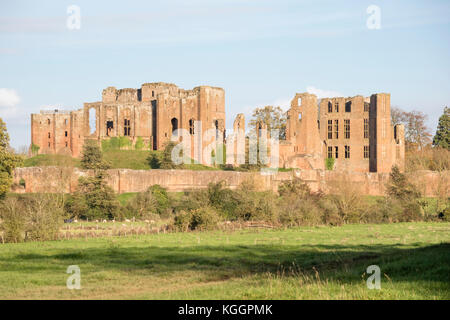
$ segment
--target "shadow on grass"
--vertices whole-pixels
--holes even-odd
[[[336,280],[346,283],[358,282],[368,266],[374,264],[380,266],[382,273],[388,275],[392,281],[426,281],[439,283],[444,286],[450,286],[450,243],[413,248],[399,244],[393,245],[316,245],[288,246],[265,245],[243,246],[238,245],[167,247],[112,247],[65,250],[54,254],[19,254],[10,259],[5,271],[13,271],[17,264],[21,264],[20,272],[29,269],[35,271],[40,268],[49,272],[59,272],[71,264],[79,265],[83,270],[83,264],[98,271],[138,272],[151,275],[168,274],[177,272],[200,271],[211,280],[238,277],[266,273],[283,274],[287,276],[299,274],[313,274],[317,269],[322,279]]]

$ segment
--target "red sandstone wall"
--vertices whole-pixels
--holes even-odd
[[[117,193],[145,191],[151,185],[158,184],[166,188],[170,191],[181,191],[206,188],[210,182],[217,182],[225,180],[230,188],[236,188],[239,184],[248,179],[254,179],[258,187],[262,190],[277,190],[279,183],[284,180],[291,180],[295,175],[308,183],[314,192],[320,190],[326,192],[330,191],[329,185],[334,181],[345,179],[359,185],[362,192],[368,195],[384,195],[385,185],[389,178],[389,173],[354,173],[344,178],[341,173],[333,171],[315,170],[298,170],[290,172],[279,172],[273,175],[262,175],[258,173],[223,171],[158,170],[143,170],[113,169],[108,171],[109,176],[108,183]],[[17,193],[30,192],[54,192],[62,189],[66,192],[72,192],[76,189],[78,178],[85,175],[91,175],[92,171],[81,170],[74,168],[42,167],[31,167],[29,168],[17,168],[14,173],[14,183],[12,191]],[[428,171],[419,171],[414,173],[414,181],[421,188],[421,192],[428,196],[435,196],[438,189],[443,189],[445,194],[450,195],[449,185],[450,177],[450,170],[443,173]],[[25,188],[18,185],[21,179],[25,179]]]

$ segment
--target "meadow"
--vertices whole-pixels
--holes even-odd
[[[173,233],[78,239],[38,242],[0,244],[0,299],[450,299],[450,223],[440,222],[410,222],[391,224],[349,224],[338,227],[323,226],[280,229],[269,229]],[[369,290],[366,285],[366,268],[370,265],[378,265],[381,269],[381,290]],[[81,290],[69,290],[66,286],[68,265],[78,265],[81,270]]]

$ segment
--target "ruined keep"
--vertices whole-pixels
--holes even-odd
[[[58,110],[46,111],[31,115],[31,136],[32,148],[40,154],[67,154],[79,158],[85,139],[93,139],[99,141],[116,137],[127,137],[133,146],[139,138],[146,147],[155,150],[162,150],[166,142],[170,140],[173,131],[177,129],[186,129],[193,136],[196,129],[202,133],[209,129],[215,129],[223,133],[225,126],[225,91],[221,88],[206,86],[200,86],[190,90],[179,89],[175,84],[159,83],[145,83],[138,89],[117,89],[111,86],[102,91],[102,101],[85,103],[83,108],[75,111],[62,111]],[[194,121],[201,121],[201,127],[194,128]],[[204,146],[211,142],[203,141]]]
[[[287,111],[286,140],[279,140],[279,167],[288,168],[297,168],[305,170],[326,169],[325,162],[327,158],[332,159],[333,170],[356,172],[378,172],[383,173],[390,172],[393,165],[397,165],[403,172],[405,159],[404,127],[402,124],[392,125],[390,111],[390,94],[384,93],[374,94],[367,98],[360,96],[351,97],[325,98],[318,100],[315,95],[307,93],[297,93],[291,102],[291,108]],[[242,129],[243,115],[239,114],[235,123],[239,123]],[[263,129],[263,126],[258,126],[258,130]]]
[[[180,89],[175,84],[159,83],[145,83],[138,89],[117,89],[111,86],[102,91],[102,101],[89,103],[84,103],[84,108],[74,111],[42,111],[38,114],[31,114],[31,139],[34,152],[45,154],[67,154],[79,158],[85,139],[103,140],[126,137],[131,145],[135,145],[139,138],[148,149],[161,150],[170,139],[174,130],[185,129],[185,133],[175,138],[178,142],[190,137],[193,158],[207,164],[193,151],[196,144],[203,150],[214,142],[221,142],[225,140],[225,93],[222,88],[202,86],[189,90]],[[279,159],[278,167],[308,170],[325,170],[327,162],[332,164],[334,170],[360,172],[390,172],[393,164],[404,170],[405,149],[403,124],[392,126],[390,111],[390,94],[384,93],[373,94],[369,97],[360,96],[317,99],[315,95],[307,93],[299,93],[292,99],[290,109],[286,112],[287,118],[285,140],[280,140],[278,145]],[[245,159],[245,144],[244,140],[245,118],[243,114],[238,114],[233,126],[234,132],[239,135],[227,140],[242,138],[227,152],[227,162],[236,164]],[[258,130],[265,129],[265,124],[258,123]],[[206,132],[211,129],[215,132],[212,136]],[[205,135],[211,139],[202,139]]]

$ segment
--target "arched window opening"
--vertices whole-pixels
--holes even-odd
[[[114,125],[113,121],[107,121],[106,124],[106,135],[109,136],[111,135],[113,128],[114,130]]]
[[[178,119],[176,118],[172,118],[171,120],[172,130],[172,134],[174,134],[174,131],[178,129]]]
[[[351,112],[351,105],[352,105],[351,101],[347,101],[349,102],[346,102],[345,107],[345,112]]]
[[[94,134],[96,131],[96,110],[95,108],[91,108],[90,110],[89,108],[89,132],[90,134]]]
[[[214,121],[216,132],[216,139],[220,138],[219,137],[219,124],[218,120],[216,120]]]

